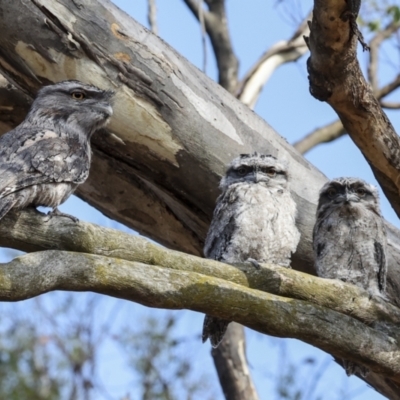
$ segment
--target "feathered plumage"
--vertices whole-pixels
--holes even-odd
[[[58,213],[57,207],[68,198],[78,185],[84,182],[88,177],[91,157],[90,138],[94,132],[104,126],[112,114],[111,99],[113,93],[78,81],[64,81],[40,89],[25,120],[17,127],[0,137],[0,219],[12,208],[19,209],[29,206],[45,206],[52,207],[54,213]]]
[[[288,173],[285,165],[274,157],[269,155],[260,155],[256,153],[249,155],[242,155],[231,162],[225,175],[221,181],[220,186],[222,193],[217,200],[217,204],[205,243],[204,252],[205,257],[228,263],[237,263],[252,260],[273,263],[289,267],[291,254],[296,250],[300,235],[295,225],[296,205],[291,196],[288,186]],[[217,347],[223,337],[228,326],[229,322],[206,315],[202,332],[203,342],[209,338],[213,347]]]
[[[385,297],[387,266],[386,258],[387,248],[386,232],[383,219],[380,212],[378,191],[375,187],[360,179],[354,178],[337,178],[325,184],[321,190],[317,211],[316,222],[313,233],[313,245],[315,257],[315,264],[317,275],[324,278],[337,279],[359,286],[374,295]],[[344,360],[345,369],[348,375],[358,373],[365,376],[367,372],[366,368]]]

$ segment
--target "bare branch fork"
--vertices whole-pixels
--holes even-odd
[[[171,309],[189,309],[236,321],[260,332],[281,337],[293,337],[314,345],[336,356],[363,363],[377,373],[384,373],[394,381],[400,383],[400,349],[397,341],[400,337],[400,309],[378,298],[370,298],[367,292],[354,286],[337,281],[326,280],[274,265],[264,265],[260,271],[250,265],[232,266],[163,248],[139,237],[81,222],[76,224],[62,217],[45,222],[47,218],[32,209],[21,213],[13,213],[6,217],[0,227],[0,244],[24,250],[57,249],[48,251],[40,251],[22,256],[0,266],[0,301],[16,301],[29,298],[54,290],[91,291],[137,302],[146,306]]]

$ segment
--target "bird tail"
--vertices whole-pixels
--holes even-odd
[[[13,195],[8,195],[8,196],[1,198],[0,199],[0,220],[7,214],[14,205],[15,203],[15,199]]]
[[[211,344],[213,348],[217,348],[221,342],[224,336],[229,325],[230,321],[225,320],[216,318],[206,315],[204,321],[203,325],[202,340],[203,344],[207,339],[210,339]]]

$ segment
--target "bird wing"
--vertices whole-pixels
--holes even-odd
[[[204,254],[206,258],[208,258],[222,261],[223,255],[232,238],[233,233],[235,230],[234,205],[238,198],[237,194],[232,190],[228,190],[219,196],[217,201],[217,205],[214,211],[213,217],[204,246]]]
[[[79,142],[63,137],[50,130],[32,130],[24,129],[22,132],[15,130],[14,141],[6,134],[6,139],[0,141],[0,198],[29,186],[47,183],[66,182],[81,183],[87,178],[90,162],[88,149],[82,148]],[[8,143],[9,147],[5,148]]]

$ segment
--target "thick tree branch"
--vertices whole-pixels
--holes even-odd
[[[105,214],[170,247],[194,254],[200,254],[218,194],[218,183],[228,162],[238,154],[254,151],[265,152],[286,159],[292,172],[292,189],[300,210],[298,223],[303,239],[294,260],[294,267],[306,270],[312,265],[311,236],[316,204],[316,194],[327,179],[295,151],[260,118],[195,68],[160,39],[138,24],[107,0],[92,1],[80,0],[81,7],[77,8],[72,0],[25,0],[21,3],[11,2],[0,2],[0,19],[3,29],[0,39],[0,68],[7,77],[32,94],[43,84],[66,79],[77,79],[116,91],[113,119],[105,131],[92,137],[94,154],[89,180],[78,188],[77,194]],[[20,30],[17,26],[29,26],[29,30]],[[306,187],[301,183],[305,179],[309,183]]]
[[[82,222],[76,223],[61,217],[54,217],[49,222],[47,217],[31,209],[20,213],[11,213],[5,217],[0,225],[0,244],[22,250],[35,251],[49,248],[63,250],[70,250],[118,259],[120,264],[124,260],[145,263],[147,267],[158,265],[172,272],[195,273],[225,281],[231,281],[241,286],[275,293],[282,296],[295,298],[348,315],[378,329],[384,333],[396,337],[400,318],[398,309],[379,299],[371,299],[368,293],[354,286],[339,281],[320,279],[278,266],[266,265],[258,271],[252,265],[232,266],[166,249],[137,236],[132,236],[116,230],[104,228]],[[394,399],[399,399],[392,393],[399,393],[395,382],[371,372],[368,376],[368,382],[378,390]],[[390,247],[392,254],[396,251],[397,246],[391,241]],[[398,294],[398,289],[392,287],[391,292],[395,299]],[[48,279],[39,274],[35,279]],[[393,281],[389,278],[389,285],[393,286]],[[71,273],[81,279],[72,269]],[[33,280],[32,285],[37,286],[37,281]],[[153,280],[152,276],[148,275],[147,280]],[[214,309],[219,310],[218,302]],[[60,268],[63,260],[59,258]],[[390,266],[394,266],[391,258]],[[114,278],[117,285],[118,278]],[[87,290],[77,286],[81,290]],[[391,237],[391,230],[388,226]]]
[[[91,291],[136,302],[151,307],[174,309],[187,309],[209,314],[222,318],[231,319],[258,331],[275,336],[296,338],[319,347],[335,356],[362,363],[376,373],[384,373],[394,382],[400,383],[400,351],[395,339],[380,331],[368,327],[364,324],[346,315],[299,300],[290,299],[251,289],[220,279],[188,271],[177,271],[156,266],[114,258],[78,253],[54,251],[30,253],[0,266],[0,301],[16,301],[30,298],[54,290]]]
[[[307,301],[354,317],[369,325],[376,320],[400,325],[400,309],[378,298],[371,298],[367,292],[355,286],[336,280],[322,279],[287,268],[269,265],[259,271],[251,264],[233,266],[167,249],[138,236],[134,236],[120,231],[83,222],[76,223],[64,217],[54,217],[49,220],[47,216],[31,209],[20,212],[11,212],[0,223],[0,245],[26,251],[38,251],[49,249],[87,253],[159,266],[164,268],[197,273],[233,282],[242,286]]]
[[[400,108],[398,103],[391,103],[383,101],[382,98],[393,92],[395,90],[400,86],[400,74],[391,82],[380,88],[378,86],[378,81],[377,77],[379,60],[378,59],[380,46],[384,40],[388,39],[395,32],[400,28],[400,22],[392,22],[384,29],[376,34],[369,44],[370,48],[370,57],[368,67],[368,78],[375,96],[380,102],[381,107],[391,109],[396,109]],[[303,154],[320,144],[332,141],[347,133],[339,121],[337,121],[315,130],[294,144],[294,146],[299,152]]]
[[[313,17],[309,42],[311,54],[308,63],[310,90],[313,96],[322,101],[328,102],[338,114],[345,129],[368,161],[377,179],[396,213],[400,216],[400,199],[399,195],[400,185],[400,141],[393,127],[363,76],[356,55],[357,38],[352,34],[349,23],[340,18],[346,7],[346,2],[315,0]]]
[[[245,104],[254,109],[261,92],[266,83],[272,74],[280,65],[297,60],[309,50],[302,36],[309,34],[309,28],[307,22],[311,17],[310,13],[300,25],[298,29],[289,40],[279,42],[274,45],[268,50],[261,57],[246,75],[240,84],[238,98]]]
[[[210,38],[218,66],[219,76],[219,84],[231,93],[236,93],[238,82],[238,69],[239,63],[234,53],[229,33],[228,22],[226,15],[225,4],[224,0],[204,0],[210,11],[203,10],[203,15],[206,31]],[[195,0],[184,0],[185,3],[196,18],[200,21],[199,6],[199,2]]]

